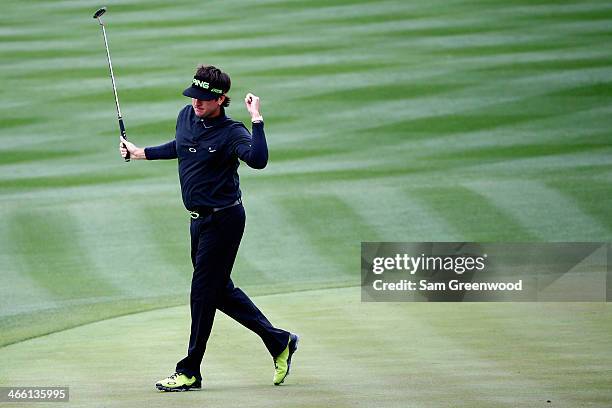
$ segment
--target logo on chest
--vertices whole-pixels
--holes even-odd
[[[213,153],[217,151],[216,146],[214,145],[212,145],[208,147],[208,151],[209,153]],[[192,153],[196,153],[197,151],[198,150],[194,147],[189,147],[188,150]]]

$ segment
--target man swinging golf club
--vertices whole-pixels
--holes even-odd
[[[190,300],[191,312],[191,330],[187,356],[177,363],[175,373],[155,384],[158,389],[164,391],[179,391],[201,388],[202,378],[200,367],[212,327],[215,313],[218,309],[260,336],[274,360],[275,369],[273,384],[280,385],[289,373],[292,355],[297,350],[298,336],[273,326],[243,291],[233,285],[230,275],[245,227],[245,212],[242,204],[238,173],[239,159],[254,169],[262,169],[267,165],[268,153],[259,98],[251,93],[246,95],[245,103],[252,120],[252,137],[244,125],[227,117],[224,109],[231,102],[227,94],[231,86],[230,76],[214,66],[199,65],[191,84],[182,94],[191,98],[191,104],[184,107],[178,114],[175,139],[165,144],[153,147],[139,148],[121,137],[120,152],[125,159],[129,153],[132,160],[150,160],[177,159],[183,202],[191,217],[191,256],[194,270],[192,279]]]

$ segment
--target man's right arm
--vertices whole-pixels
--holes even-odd
[[[158,146],[144,148],[144,153],[146,160],[158,160],[177,159],[176,139],[169,142]]]
[[[128,141],[122,138],[120,142],[120,153],[123,158],[125,158],[128,150],[130,153],[131,159],[140,160],[154,160],[177,159],[176,140],[173,140],[167,143],[157,146],[144,148],[140,148]]]

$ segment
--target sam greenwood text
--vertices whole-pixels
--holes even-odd
[[[375,291],[447,291],[445,290],[455,291],[522,291],[523,287],[522,279],[515,282],[461,282],[457,280],[451,280],[447,282],[430,282],[426,279],[422,279],[417,282],[409,280],[402,280],[395,282],[385,282],[381,279],[373,281],[373,287]]]

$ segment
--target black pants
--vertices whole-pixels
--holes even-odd
[[[201,214],[200,218],[192,220],[190,229],[191,235],[191,255],[194,268],[190,297],[191,313],[191,331],[187,357],[177,363],[176,371],[201,379],[200,367],[212,327],[216,309],[218,309],[260,336],[269,352],[274,357],[280,354],[287,346],[289,339],[289,332],[274,327],[243,291],[234,286],[230,276],[245,226],[245,212],[243,206],[241,204],[209,214]]]

